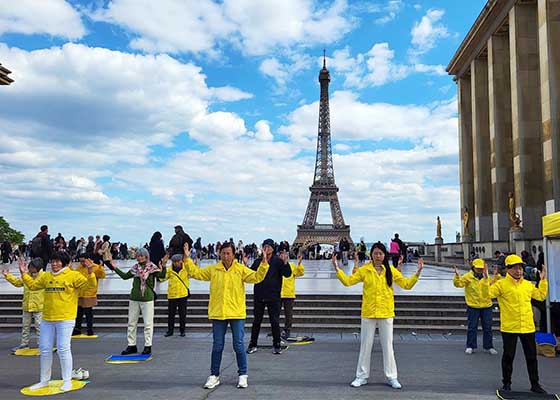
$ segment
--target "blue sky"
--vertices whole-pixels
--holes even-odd
[[[86,1],[46,0],[42,1],[3,1],[0,5],[0,63],[12,70],[15,83],[0,90],[0,213],[30,238],[44,222],[65,236],[109,233],[116,240],[138,243],[147,241],[156,229],[168,240],[174,225],[181,224],[195,237],[202,236],[204,243],[231,237],[257,242],[267,237],[292,241],[303,218],[312,181],[316,142],[319,88],[317,80],[324,48],[331,77],[331,120],[335,173],[342,210],[355,240],[386,241],[397,231],[406,240],[434,241],[436,216],[442,217],[444,238],[451,242],[460,226],[459,205],[456,87],[444,69],[486,1],[457,2],[380,0],[367,2],[294,0],[274,1],[229,0],[219,1],[138,0]],[[323,223],[329,212],[320,209]]]

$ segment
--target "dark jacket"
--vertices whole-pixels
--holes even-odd
[[[273,255],[269,261],[269,269],[263,281],[254,285],[254,300],[280,301],[280,297],[283,280],[283,277],[290,277],[292,273],[289,263],[284,264],[284,263],[278,256]],[[262,257],[258,257],[252,264],[251,269],[257,270],[262,260]]]
[[[189,247],[192,249],[193,241],[189,235],[183,231],[179,231],[181,232],[175,234],[171,239],[169,243],[169,249],[171,255],[178,254],[183,254],[183,247],[185,243],[189,243]]]
[[[159,265],[159,263],[165,255],[165,250],[163,240],[159,239],[160,240],[153,240],[150,242],[149,249],[149,253],[150,261],[156,265]]]

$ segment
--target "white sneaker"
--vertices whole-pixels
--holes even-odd
[[[247,383],[248,375],[240,375],[239,378],[237,386],[237,388],[247,388],[248,386],[248,381]]]
[[[44,381],[46,382],[41,381],[41,382],[35,384],[29,387],[29,389],[33,391],[36,390],[47,387],[49,385],[49,381]]]
[[[72,382],[70,381],[65,381],[61,387],[60,386],[60,390],[65,391],[63,392],[70,391],[72,388]]]
[[[219,376],[211,375],[207,378],[207,380],[204,386],[205,389],[212,389],[219,385],[220,383]]]
[[[361,378],[357,378],[349,384],[351,385],[350,386],[354,387],[358,387],[368,384],[367,379]]]
[[[465,354],[468,354],[469,355],[473,353],[473,349],[469,347],[470,348],[466,348],[465,350]]]
[[[394,389],[401,389],[402,387],[402,386],[396,378],[392,379],[389,379],[388,381],[388,385],[390,386]]]
[[[498,353],[498,351],[493,348],[489,348],[491,349],[484,350],[485,352],[490,354],[493,355],[497,355]]]

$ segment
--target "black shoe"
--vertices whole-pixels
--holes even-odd
[[[532,385],[530,390],[535,393],[542,394],[547,394],[547,392],[539,385],[541,384],[534,384],[536,385]]]
[[[125,355],[134,354],[138,352],[137,347],[138,346],[127,346],[127,348],[121,352],[121,355]]]
[[[276,355],[278,355],[282,353],[282,351],[281,347],[274,347],[272,353]]]
[[[509,383],[504,383],[501,389],[501,390],[506,391],[511,391],[511,384]]]
[[[152,354],[152,351],[151,346],[145,346],[142,352],[143,355],[147,355]]]
[[[180,337],[185,337],[185,335],[186,337],[185,332],[180,332]]]
[[[87,336],[94,336],[94,334],[93,330],[88,330],[87,332]]]
[[[72,336],[78,336],[82,334],[81,331],[82,330],[77,329],[73,329]]]
[[[246,351],[248,355],[249,354],[252,354],[256,352],[257,350],[257,346],[249,345],[249,346]]]
[[[168,337],[173,336],[173,331],[167,331],[164,335],[164,337]]]

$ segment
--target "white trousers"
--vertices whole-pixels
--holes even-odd
[[[30,339],[30,329],[33,320],[37,338],[37,341],[39,341],[40,333],[40,326],[42,319],[42,312],[29,312],[23,311],[22,318],[22,329],[21,346],[28,346]]]
[[[137,327],[139,316],[142,315],[144,326],[144,346],[152,346],[152,345],[154,310],[154,301],[144,302],[135,301],[129,300],[128,320],[127,339],[129,346],[135,346],[136,344]]]
[[[71,382],[72,363],[73,363],[71,351],[71,337],[75,321],[76,320],[52,321],[41,320],[41,332],[39,340],[40,358],[40,382],[46,382],[50,381],[52,373],[53,351],[54,343],[56,338],[56,347],[60,362],[62,374],[62,378],[64,382]]]
[[[370,374],[371,355],[372,351],[376,326],[378,327],[383,356],[384,373],[387,379],[397,379],[397,369],[393,347],[393,318],[380,319],[368,318],[361,318],[361,340],[358,364],[356,373],[356,377],[362,379],[368,379]]]

